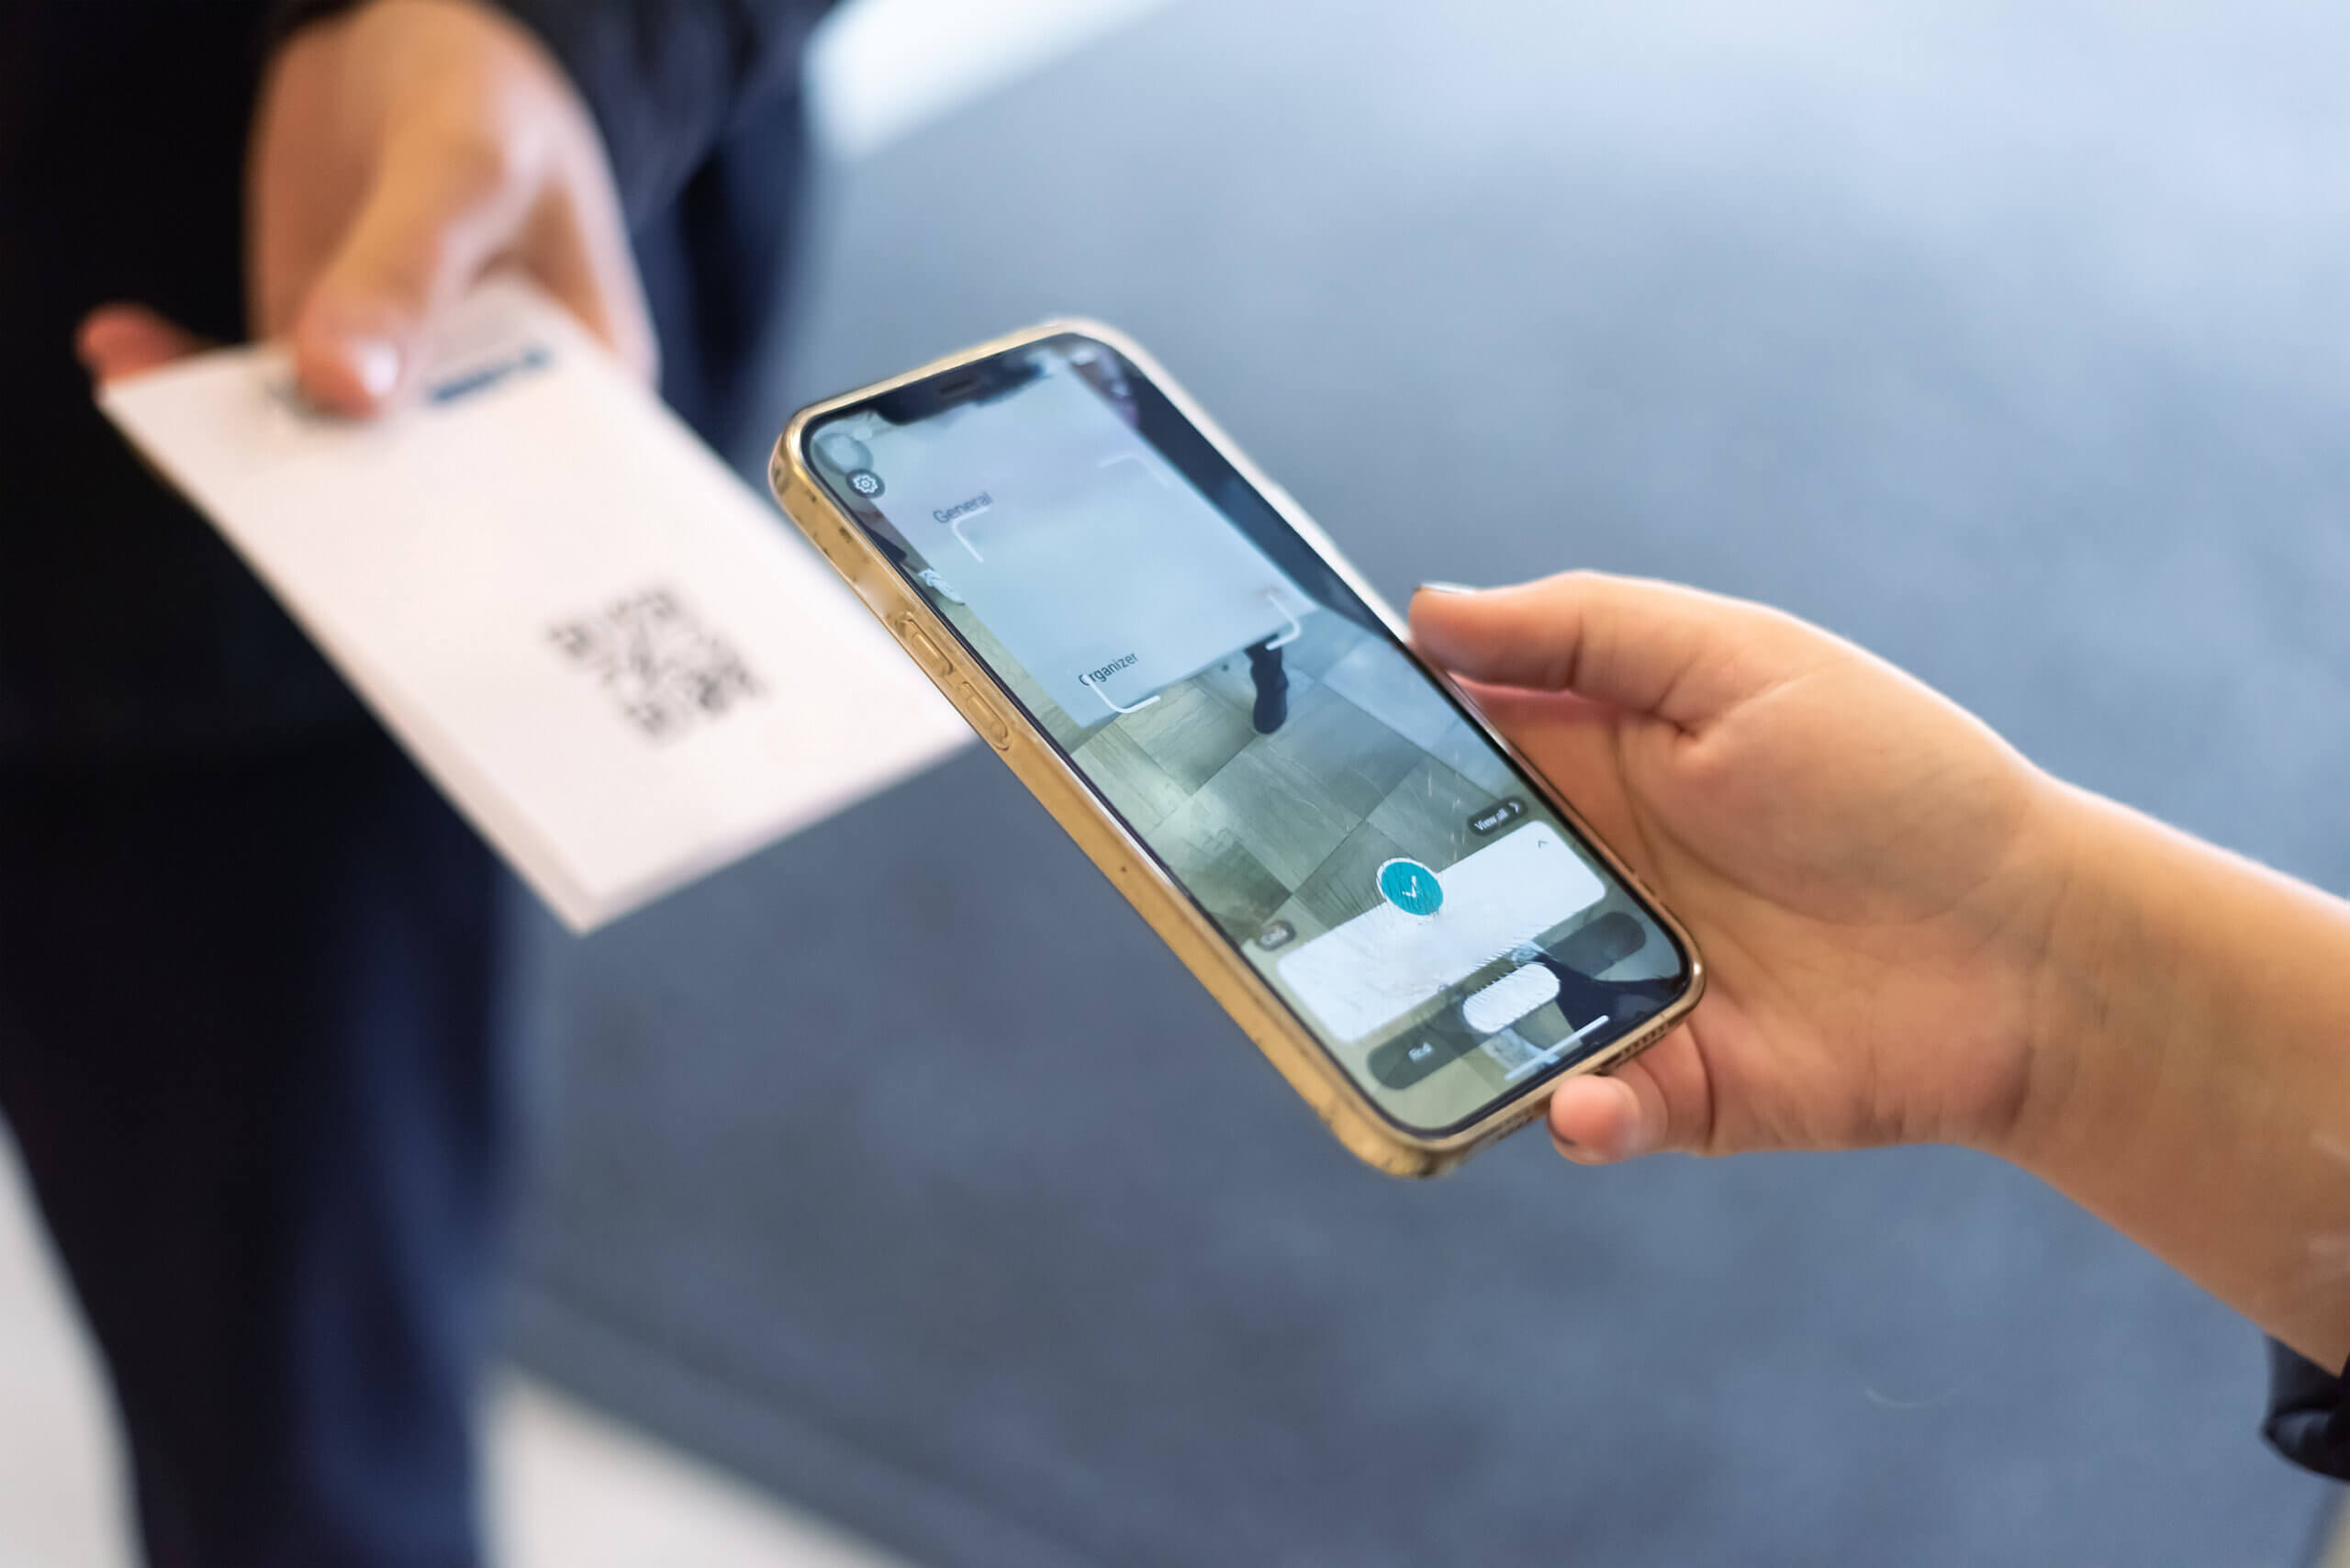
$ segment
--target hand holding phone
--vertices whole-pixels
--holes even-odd
[[[1665,1148],[1715,1154],[1932,1141],[1976,1148],[2031,1171],[2172,1263],[2321,1368],[2340,1368],[2350,1344],[2350,1274],[2340,1264],[2350,1125],[2350,904],[2049,778],[1953,704],[1862,650],[1775,611],[1666,585],[1573,574],[1516,588],[1417,596],[1411,622],[1422,652],[1472,682],[1480,704],[1706,940],[1713,984],[1683,1029],[1609,1078],[1568,1078],[1550,1097],[1549,1125],[1571,1158],[1597,1163]],[[2297,1458],[2338,1466],[2338,1451],[2301,1446]]]
[[[1468,680],[1485,712],[1707,939],[1712,986],[1685,1028],[1610,1078],[1561,1084],[1549,1123],[1569,1158],[1598,1163],[1668,1148],[1708,1154],[1942,1140],[1993,1148],[2024,1096],[2034,996],[2065,857],[2050,842],[2052,782],[1978,721],[1907,675],[1828,633],[1767,609],[1673,586],[1580,573],[1483,592],[1422,590],[1412,604],[1412,633],[1423,654]]]
[[[1326,541],[1134,346],[1099,328],[1070,323],[1009,339],[801,412],[778,442],[771,474],[779,500],[906,648],[1352,1151],[1385,1170],[1427,1175],[1535,1117],[1557,1080],[1625,1062],[1684,1017],[1703,987],[1691,941],[1541,777],[1528,770],[1449,685],[1416,660],[1395,621]]]

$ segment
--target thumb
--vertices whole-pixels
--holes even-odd
[[[1809,661],[1796,644],[1807,632],[1796,622],[1759,606],[1671,584],[1572,571],[1526,585],[1481,591],[1430,585],[1416,594],[1409,610],[1414,644],[1430,660],[1465,678],[1495,686],[1571,692],[1609,706],[1695,729]]]
[[[1549,1103],[1547,1118],[1553,1142],[1562,1155],[1581,1165],[1612,1164],[1665,1149],[1695,1148],[1696,1118],[1685,1112],[1676,1114],[1674,1096],[1645,1057],[1607,1074],[1570,1077],[1558,1084]]]
[[[291,333],[297,381],[309,400],[332,412],[362,417],[385,409],[411,379],[434,321],[474,279],[520,222],[528,189],[494,149],[414,135],[390,143],[360,213],[297,310]]]

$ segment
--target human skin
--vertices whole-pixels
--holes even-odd
[[[1576,573],[1488,592],[1424,588],[1411,606],[1415,644],[1460,678],[1486,711],[1690,928],[1709,966],[1708,991],[1684,1027],[1612,1075],[1568,1079],[1552,1093],[1548,1126],[1569,1159],[1603,1164],[1663,1149],[1710,1154],[1942,1141],[1985,1150],[2041,1176],[2320,1365],[2339,1369],[2350,1354],[2350,905],[2046,776],[1959,707],[1865,652],[1782,613],[1670,585]]]
[[[528,30],[479,0],[373,0],[298,29],[273,56],[257,102],[249,165],[248,313],[257,335],[289,342],[299,386],[317,407],[351,417],[374,415],[396,403],[410,388],[432,326],[484,273],[509,268],[533,277],[648,382],[655,370],[656,345],[607,158],[590,116],[560,66]],[[137,303],[103,306],[82,322],[77,348],[100,381],[132,375],[205,346],[176,325]]]

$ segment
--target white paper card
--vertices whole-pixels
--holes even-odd
[[[205,511],[441,787],[568,924],[584,932],[934,763],[970,738],[969,729],[767,501],[755,496],[554,305],[522,284],[490,284],[456,310],[411,406],[367,425],[321,419],[299,407],[283,352],[261,347],[210,353],[107,388],[101,403],[148,457]]]

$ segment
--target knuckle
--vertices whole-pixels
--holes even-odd
[[[529,125],[506,123],[498,118],[431,111],[418,114],[398,130],[386,147],[386,178],[429,196],[432,206],[461,211],[509,200],[532,185],[538,160]]]
[[[459,258],[457,240],[445,227],[427,224],[402,237],[399,242],[377,247],[366,257],[352,283],[373,296],[393,299],[418,309],[427,308]]]
[[[532,162],[526,139],[519,134],[482,130],[438,137],[428,151],[436,182],[452,203],[467,207],[492,203],[528,184]]]

